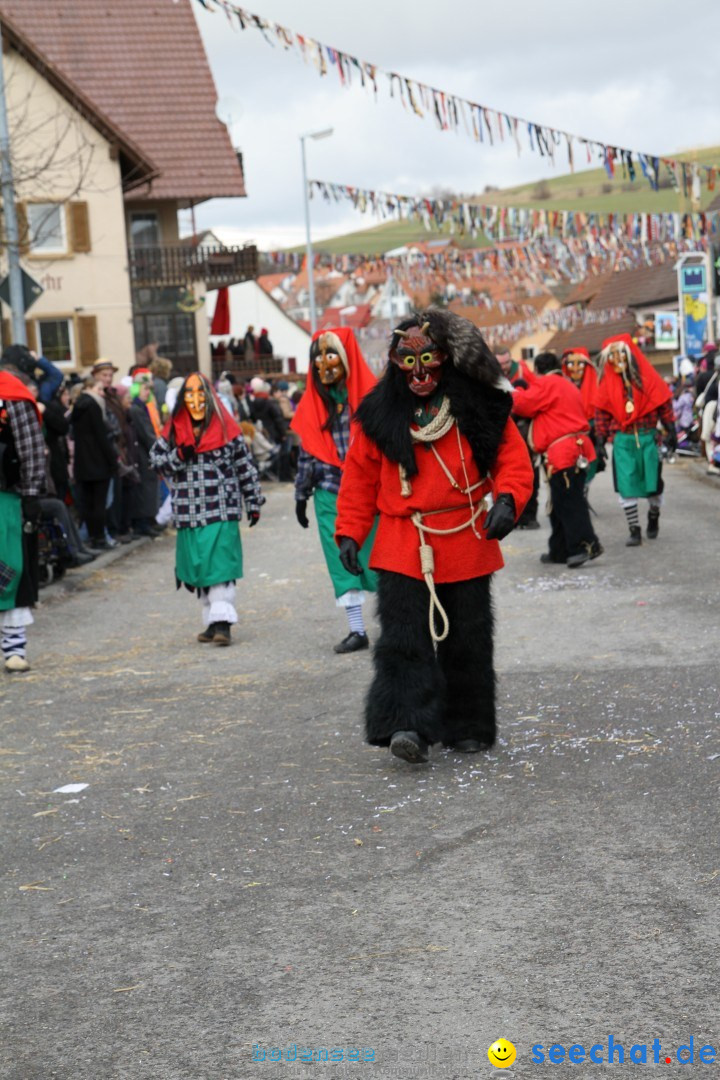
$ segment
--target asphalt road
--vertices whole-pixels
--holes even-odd
[[[609,1035],[625,1049],[661,1039],[661,1064],[683,1044],[720,1046],[717,999],[720,922],[718,682],[717,493],[674,466],[658,541],[626,551],[624,521],[605,477],[597,478],[592,497],[606,556],[579,570],[540,566],[546,531],[515,533],[503,544],[508,566],[496,579],[501,739],[491,754],[473,758],[435,749],[429,766],[413,768],[361,742],[361,703],[371,670],[368,654],[338,657],[330,649],[346,632],[325,576],[316,532],[295,525],[290,488],[271,488],[263,521],[245,537],[246,577],[240,587],[241,622],[230,650],[197,645],[198,602],[173,586],[173,540],[160,540],[84,577],[77,591],[45,600],[31,634],[31,675],[0,678],[0,766],[2,770],[2,967],[0,1075],[15,1080],[227,1080],[294,1076],[470,1078],[495,1075],[486,1048],[500,1036],[517,1046],[510,1077],[534,1076],[531,1045],[606,1045]],[[343,1063],[270,1061],[273,1046],[290,1053],[325,1047],[343,1051]],[[587,1063],[570,1067],[585,1078],[609,1067]],[[88,787],[67,795],[54,790],[74,782]],[[347,1060],[352,1048],[374,1062]]]

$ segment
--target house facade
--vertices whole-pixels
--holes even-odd
[[[104,355],[125,372],[141,348],[153,342],[181,373],[197,367],[211,372],[205,298],[207,290],[255,277],[257,256],[254,247],[226,248],[204,239],[199,246],[180,242],[178,213],[211,198],[245,196],[241,158],[233,148],[226,129],[215,115],[216,93],[190,0],[123,0],[122,4],[99,4],[94,0],[0,0],[12,151],[17,193],[23,269],[44,289],[26,313],[28,343],[68,370],[80,370]],[[8,342],[9,308],[3,307],[3,343]]]

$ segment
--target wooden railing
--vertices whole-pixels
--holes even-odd
[[[214,289],[253,279],[257,276],[258,264],[258,249],[252,245],[241,247],[202,247],[194,248],[182,245],[161,245],[157,246],[138,246],[131,248],[129,253],[131,282],[133,286],[165,286],[204,282],[208,289]]]

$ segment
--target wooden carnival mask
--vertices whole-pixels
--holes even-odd
[[[346,373],[343,361],[330,335],[322,334],[318,340],[318,352],[314,360],[315,367],[321,384],[326,387],[337,386],[345,379]]]
[[[419,397],[430,397],[438,387],[441,375],[441,368],[447,357],[427,334],[429,324],[425,323],[422,327],[394,331],[401,339],[395,350],[391,351],[389,359],[405,373],[409,389]]]
[[[201,378],[198,373],[193,373],[188,378],[185,385],[184,396],[184,403],[192,419],[196,423],[201,423],[205,418],[207,406],[206,392]]]

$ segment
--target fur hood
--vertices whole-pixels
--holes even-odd
[[[483,476],[492,470],[512,405],[511,387],[502,374],[499,364],[477,328],[468,320],[443,310],[430,309],[401,323],[399,330],[429,323],[427,333],[451,361],[443,366],[439,387],[449,399],[451,410],[461,433],[469,441],[476,464]],[[415,454],[410,429],[420,399],[410,391],[405,375],[395,364],[389,363],[377,385],[363,400],[356,414],[356,419],[367,437],[374,442],[388,459],[402,465],[409,478],[416,474]],[[389,351],[395,350],[401,336],[393,333]]]

